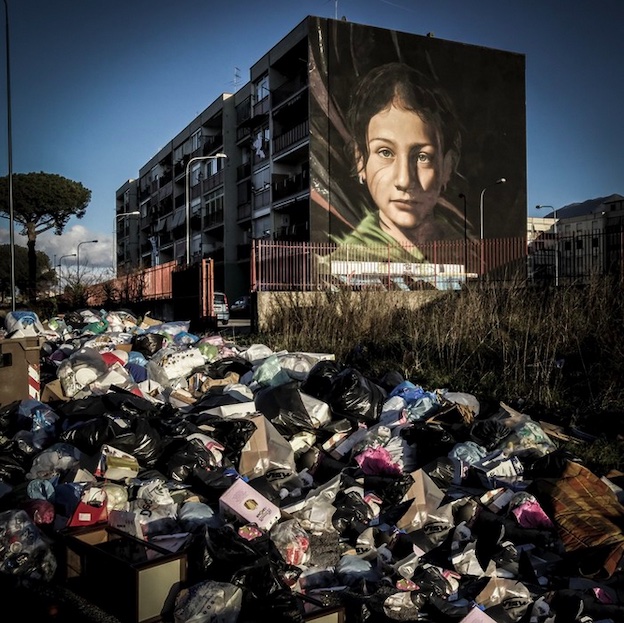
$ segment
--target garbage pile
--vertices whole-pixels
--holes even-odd
[[[72,562],[63,554],[87,534],[145,545],[147,559],[177,557],[184,561],[184,572],[168,588],[156,615],[168,621],[304,621],[323,614],[333,621],[425,621],[553,623],[624,621],[624,505],[618,476],[599,477],[563,448],[551,429],[503,402],[487,412],[472,393],[419,387],[392,370],[381,378],[370,378],[328,353],[274,351],[263,343],[242,347],[217,335],[198,336],[189,332],[189,324],[136,317],[130,312],[85,310],[43,322],[28,315],[7,317],[5,339],[33,334],[43,335],[41,400],[19,400],[0,408],[0,573],[50,582],[67,582]],[[86,539],[78,558],[102,546]],[[78,565],[73,578],[98,571]],[[114,609],[116,600],[105,594],[101,607]],[[133,613],[118,611],[121,620],[142,620]]]

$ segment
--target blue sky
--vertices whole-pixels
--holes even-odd
[[[354,22],[413,33],[519,53],[526,56],[527,118],[527,186],[529,214],[537,215],[535,204],[562,205],[624,191],[624,125],[621,112],[624,99],[624,47],[622,43],[624,0],[377,0],[230,0],[7,0],[9,11],[13,173],[44,171],[79,181],[93,192],[85,218],[70,220],[62,238],[49,233],[37,239],[37,249],[57,257],[74,251],[79,241],[98,239],[100,243],[81,246],[81,261],[96,266],[111,266],[115,192],[127,179],[137,177],[139,168],[222,92],[235,92],[237,67],[241,85],[249,80],[249,67],[308,15],[345,18]],[[0,176],[8,173],[4,13],[0,13],[1,33],[0,72]],[[8,241],[7,219],[0,219],[0,243]],[[16,244],[26,244],[17,234]]]

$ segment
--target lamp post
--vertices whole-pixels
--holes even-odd
[[[59,295],[62,293],[61,278],[62,261],[64,258],[71,257],[75,257],[77,253],[74,253],[70,254],[62,255],[59,259],[58,267],[59,269]]]
[[[114,233],[113,250],[113,259],[114,277],[117,278],[117,268],[118,264],[117,259],[117,230],[118,220],[125,217],[136,216],[140,216],[140,211],[133,211],[129,212],[125,212],[116,214],[113,233]]]
[[[77,244],[77,274],[76,279],[77,277],[77,283],[80,283],[80,246],[84,244],[95,243],[100,242],[97,240],[92,240],[88,241],[83,241]]]
[[[555,286],[559,286],[559,260],[558,239],[557,220],[557,209],[552,206],[548,205],[543,205],[539,204],[541,205],[536,205],[536,209],[552,209],[554,222],[553,225],[553,230],[555,241]]]
[[[190,158],[186,165],[185,172],[185,208],[186,230],[185,240],[186,242],[186,264],[190,264],[190,186],[189,173],[191,164],[196,161],[226,158],[229,157],[223,153],[219,153],[209,156],[198,156]]]
[[[495,185],[502,184],[506,183],[506,178],[499,178],[492,185],[485,187],[481,190],[480,197],[480,250],[481,262],[480,273],[482,277],[484,270],[484,202],[484,195],[487,189]]]
[[[9,23],[9,13],[7,0],[3,0],[5,9],[5,34],[6,56],[6,87],[7,109],[7,133],[8,173],[7,177],[8,187],[9,227],[10,257],[10,278],[12,307],[12,311],[16,310],[15,256],[14,214],[13,187],[12,152],[12,130],[11,107],[11,93],[10,62]]]
[[[460,193],[459,196],[463,201],[464,230],[464,273],[467,278],[467,265],[468,261],[467,242],[467,198],[464,193]]]

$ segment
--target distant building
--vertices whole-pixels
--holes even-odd
[[[624,197],[618,193],[564,206],[553,211],[545,217],[529,217],[527,221],[528,225],[527,238],[531,254],[530,271],[532,275],[556,277],[567,282],[586,279],[593,275],[611,274],[624,275]]]

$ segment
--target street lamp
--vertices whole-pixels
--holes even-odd
[[[460,193],[459,196],[463,201],[464,230],[464,273],[466,274],[468,269],[467,268],[468,259],[467,244],[467,198],[464,193]]]
[[[189,176],[190,166],[193,162],[203,160],[219,159],[229,157],[224,153],[219,153],[209,156],[198,156],[190,158],[186,165],[185,174],[185,208],[186,230],[186,264],[190,264],[190,191]]]
[[[71,257],[75,257],[77,253],[74,253],[70,254],[62,255],[59,260],[58,266],[59,270],[59,294],[61,294],[61,287],[62,289],[61,282],[61,277],[62,261],[64,258]]]
[[[553,230],[555,241],[555,285],[558,286],[559,284],[559,252],[558,248],[557,215],[557,209],[552,206],[548,205],[536,205],[536,209],[545,209],[550,208],[553,212],[553,217],[554,221],[553,226]]]
[[[480,195],[480,246],[481,264],[481,268],[480,272],[483,276],[484,270],[484,223],[483,219],[484,215],[484,195],[486,190],[491,187],[495,185],[502,184],[506,183],[506,178],[499,178],[493,184],[482,189]]]
[[[80,246],[84,244],[95,243],[100,242],[97,240],[92,240],[88,241],[83,241],[77,244],[77,273],[76,277],[77,279],[77,283],[80,283]]]
[[[12,157],[12,131],[11,108],[11,98],[10,55],[9,32],[9,13],[7,0],[3,0],[5,8],[5,33],[6,55],[6,86],[7,108],[7,141],[8,163],[8,173],[7,177],[8,187],[9,227],[10,257],[10,276],[12,307],[12,311],[16,311],[16,290],[15,267],[15,250],[14,217],[13,182]]]
[[[118,219],[126,217],[135,216],[139,216],[141,211],[132,211],[130,212],[125,212],[117,214],[115,220],[113,234],[114,232],[113,251],[113,263],[114,273],[115,279],[117,276],[117,268],[118,264],[117,259],[117,231]]]

